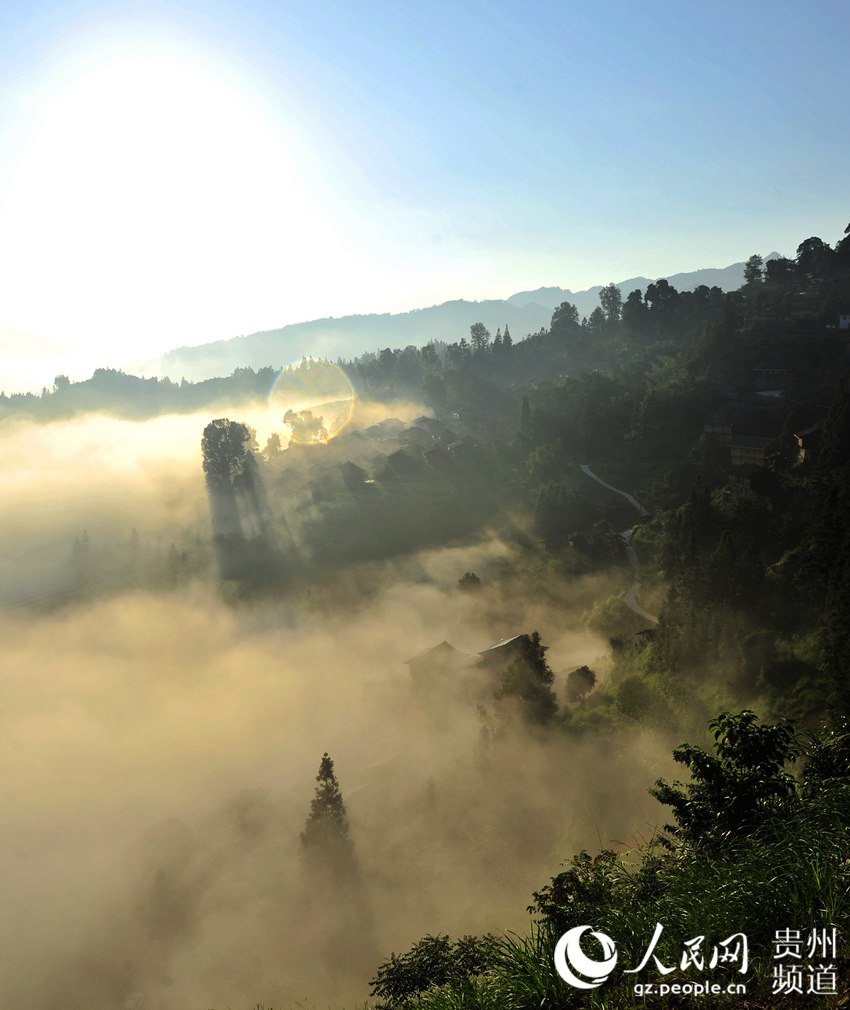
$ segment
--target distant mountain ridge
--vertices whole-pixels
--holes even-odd
[[[581,315],[588,315],[599,304],[598,295],[603,286],[598,285],[578,292],[556,287],[544,287],[531,291],[523,291],[510,296],[507,301],[513,304],[523,306],[538,304],[552,311],[564,301],[573,302]],[[669,275],[664,278],[679,291],[689,291],[701,285],[720,287],[724,291],[738,290],[744,283],[744,261],[722,268],[706,268],[695,271]],[[638,289],[644,290],[651,283],[662,278],[649,278],[641,276],[617,282],[624,298],[632,291]],[[765,261],[781,258],[781,254],[773,252],[764,257]]]
[[[331,317],[288,325],[281,328],[195,346],[178,348],[150,361],[130,364],[131,370],[179,379],[197,380],[229,374],[237,367],[280,367],[300,360],[306,356],[350,359],[363,353],[389,347],[420,346],[432,340],[456,341],[469,334],[471,324],[481,321],[493,332],[508,325],[517,340],[549,323],[552,312],[537,303],[522,307],[503,300],[474,301],[458,300],[406,312]]]
[[[549,324],[553,310],[565,300],[575,304],[581,316],[589,315],[597,305],[601,284],[579,292],[552,286],[516,293],[505,299],[478,301],[457,300],[406,312],[331,317],[292,324],[280,328],[194,346],[177,348],[149,361],[129,363],[128,368],[137,373],[198,380],[230,374],[237,367],[280,367],[306,356],[347,359],[386,347],[421,346],[433,339],[452,343],[469,336],[470,325],[482,321],[492,333],[507,325],[516,341]],[[724,268],[711,268],[671,275],[666,278],[677,290],[690,290],[702,284],[734,291],[743,284],[743,261]],[[637,276],[618,283],[624,297],[637,288],[645,289],[652,279]],[[775,252],[764,259],[780,257]]]

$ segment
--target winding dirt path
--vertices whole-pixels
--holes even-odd
[[[634,580],[624,595],[623,602],[631,610],[644,619],[654,624],[658,624],[658,617],[648,612],[638,604],[636,596],[639,585],[637,574],[641,565],[636,552],[630,542],[633,532],[633,527],[618,534],[623,541],[627,557],[635,575]],[[611,491],[625,498],[637,511],[641,518],[649,517],[650,513],[634,496],[609,484],[596,475],[587,465],[581,464],[580,469],[585,475]]]

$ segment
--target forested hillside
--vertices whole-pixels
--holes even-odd
[[[78,506],[79,531],[66,545],[65,585],[43,579],[34,595],[5,602],[61,622],[65,607],[98,607],[115,594],[147,593],[192,616],[200,593],[213,593],[222,636],[232,624],[265,656],[253,635],[282,635],[299,662],[296,695],[308,684],[325,692],[307,707],[320,727],[325,709],[356,687],[358,735],[369,736],[373,709],[388,705],[393,756],[370,759],[360,790],[344,801],[327,752],[304,833],[285,826],[299,802],[247,801],[238,820],[238,859],[296,838],[287,866],[299,915],[315,929],[310,903],[340,915],[326,946],[344,944],[364,998],[370,970],[374,1007],[488,1010],[644,1005],[635,984],[666,979],[692,982],[709,969],[681,944],[698,937],[708,955],[739,933],[749,940],[746,1001],[730,989],[710,1005],[846,1007],[850,896],[850,670],[850,226],[834,245],[813,236],[800,243],[795,259],[750,257],[743,286],[732,292],[702,285],[685,292],[662,280],[627,293],[609,284],[588,316],[562,301],[545,327],[523,336],[476,321],[462,339],[379,349],[334,364],[316,356],[286,369],[240,367],[228,378],[176,383],[101,370],[83,384],[59,376],[43,396],[0,396],[5,429],[54,433],[95,413],[134,422],[182,413],[201,449],[190,464],[196,497],[181,505],[173,473],[162,479],[165,512],[138,532],[124,516],[99,523],[94,500]],[[162,848],[145,915],[181,908],[174,950],[189,950],[203,919],[195,910],[228,878],[204,832],[188,832],[180,845]],[[621,960],[617,975],[590,994],[561,981],[551,959],[558,936],[585,923],[617,940]],[[443,914],[481,933],[452,940],[434,929],[411,946],[411,927],[391,928],[408,893],[435,917],[436,892],[421,840],[451,861],[458,898]],[[815,944],[799,985],[777,969],[773,949],[779,929],[822,938],[835,927],[836,945]],[[526,894],[532,921],[526,934],[502,933],[505,895],[524,916],[517,894]],[[621,972],[639,962],[659,922],[665,928],[653,962],[636,978]],[[402,739],[421,737],[444,759],[406,754]],[[171,951],[157,951],[152,976],[164,987]],[[263,904],[262,921],[286,933],[274,902]],[[276,684],[276,659],[259,663],[261,685]],[[669,752],[691,778],[669,781]],[[670,989],[658,1006],[693,1006]],[[229,649],[214,647],[210,665],[226,664]],[[609,816],[619,836],[593,832]],[[531,868],[540,876],[535,892],[521,875]],[[72,447],[79,460],[89,451],[84,439]],[[348,649],[361,678],[348,678]],[[493,911],[482,896],[494,880]],[[716,978],[738,981],[728,965]]]
[[[616,935],[635,961],[656,920],[672,934],[657,950],[675,962],[675,944],[688,935],[741,932],[751,943],[747,1006],[832,1005],[845,996],[846,939],[850,915],[847,863],[850,684],[846,659],[850,634],[850,466],[850,233],[832,247],[815,237],[801,243],[795,260],[750,258],[740,291],[702,287],[684,293],[661,281],[623,297],[614,284],[599,291],[599,306],[585,319],[567,302],[556,308],[549,327],[520,341],[477,323],[459,343],[382,351],[343,366],[362,395],[379,402],[419,397],[435,415],[394,431],[395,469],[369,464],[354,476],[354,494],[314,499],[313,558],[326,564],[420,548],[512,516],[519,519],[528,566],[563,584],[587,574],[621,572],[621,591],[595,601],[587,625],[608,638],[610,654],[603,678],[586,666],[571,672],[560,702],[537,634],[492,683],[486,733],[495,749],[517,719],[543,733],[619,740],[640,728],[668,739],[698,735],[712,718],[716,753],[685,745],[673,755],[692,773],[687,786],[659,781],[652,795],[672,808],[672,823],[637,852],[580,854],[533,898],[534,925],[528,937],[451,941],[433,935],[382,965],[372,982],[382,1008],[586,1006],[584,994],[561,983],[551,969],[551,951],[560,932],[585,921]],[[836,928],[841,939],[797,986],[776,969],[770,945],[786,923],[813,933]],[[633,1006],[636,991],[624,982],[592,994],[592,1006]],[[459,582],[468,592],[488,592],[470,571]],[[430,676],[444,663],[433,651]],[[391,515],[407,517],[396,530]]]
[[[654,992],[654,1005],[692,1006],[694,970],[708,964],[685,956],[666,988],[636,987],[624,976],[590,994],[562,983],[551,968],[557,936],[585,922],[605,931],[636,966],[657,922],[668,931],[655,953],[662,980],[686,936],[717,945],[722,935],[740,930],[751,943],[748,995],[717,986],[707,1005],[775,1007],[846,1005],[850,887],[846,857],[850,825],[850,751],[848,446],[850,442],[850,225],[834,249],[816,237],[801,243],[795,260],[750,258],[745,287],[731,295],[706,287],[684,295],[662,281],[623,299],[614,286],[600,291],[600,307],[581,322],[571,304],[560,305],[547,329],[514,347],[474,332],[470,346],[447,349],[447,366],[423,377],[433,403],[460,410],[481,429],[498,423],[502,410],[486,417],[483,382],[520,400],[519,431],[506,448],[515,492],[533,512],[538,536],[565,573],[610,564],[623,517],[600,520],[599,491],[576,472],[580,463],[649,506],[628,522],[640,598],[658,613],[657,621],[643,619],[614,600],[598,604],[588,620],[610,634],[612,666],[604,687],[586,677],[555,721],[560,731],[616,738],[636,724],[681,736],[699,733],[698,723],[726,710],[713,724],[715,754],[685,744],[674,752],[692,775],[687,786],[658,781],[652,795],[672,808],[672,824],[632,852],[581,853],[533,897],[530,935],[458,941],[432,936],[382,965],[372,983],[380,1007],[632,1007]],[[782,926],[839,936],[817,966],[792,971],[775,950]],[[365,380],[375,391],[398,383],[403,354],[360,364]],[[763,726],[752,712],[727,713],[742,706],[819,732],[809,737],[785,721]],[[473,405],[458,389],[464,381],[477,393]]]

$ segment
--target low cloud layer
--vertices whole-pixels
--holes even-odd
[[[62,426],[6,428],[0,435],[8,462],[2,481],[8,531],[2,542],[7,597],[0,621],[3,648],[0,764],[5,770],[2,827],[8,845],[2,880],[0,1003],[10,1005],[112,1010],[139,992],[143,1008],[328,1006],[355,1005],[379,961],[428,932],[462,933],[523,927],[529,897],[577,848],[630,840],[659,816],[645,789],[657,774],[668,771],[663,748],[638,735],[607,745],[510,726],[487,748],[475,705],[413,690],[405,660],[444,639],[471,654],[508,635],[539,629],[555,673],[604,662],[605,643],[586,632],[582,615],[605,586],[588,580],[555,589],[496,528],[470,542],[391,561],[353,565],[304,591],[232,603],[222,598],[212,564],[176,586],[102,584],[13,608],[26,594],[63,584],[75,530],[119,548],[135,527],[144,543],[165,548],[175,536],[209,538],[196,418],[168,428],[165,420],[139,425],[94,418]],[[334,757],[361,872],[356,894],[305,874],[299,842],[323,751]],[[482,590],[464,595],[455,585],[465,570],[480,575]]]

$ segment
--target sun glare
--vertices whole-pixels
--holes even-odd
[[[304,146],[283,115],[227,74],[184,53],[150,45],[75,63],[45,97],[0,181],[0,209],[5,224],[0,249],[7,301],[4,323],[29,331],[72,336],[87,346],[126,339],[128,352],[173,345],[175,332],[191,339],[212,306],[231,336],[251,322],[258,303],[281,302],[285,277],[297,284],[307,264],[325,252],[332,238],[304,162]]]
[[[300,444],[325,444],[343,432],[352,420],[356,399],[355,391],[345,372],[338,365],[323,361],[312,362],[279,372],[269,397],[268,410],[270,415],[283,420],[294,442]]]

